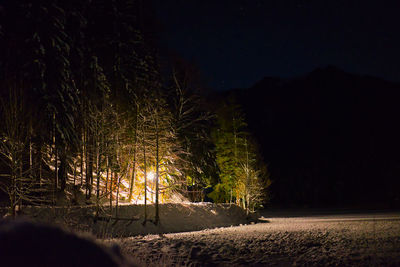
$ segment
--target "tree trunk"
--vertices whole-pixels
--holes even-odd
[[[136,176],[136,158],[137,144],[137,140],[138,122],[138,110],[139,108],[137,106],[136,115],[135,130],[134,139],[134,143],[133,160],[132,173],[130,183],[130,187],[129,192],[128,201],[131,202],[132,198],[133,189]]]
[[[34,176],[33,158],[33,147],[32,136],[33,132],[32,127],[32,123],[30,120],[29,133],[29,168],[30,178],[33,182]]]
[[[53,114],[53,138],[54,148],[55,166],[55,178],[54,187],[54,191],[55,193],[58,189],[58,153],[57,142],[56,135],[55,118],[55,114]]]
[[[97,141],[96,150],[96,203],[99,201],[100,197],[100,181],[101,173],[100,164],[101,158],[100,145]]]
[[[110,181],[110,187],[109,191],[110,195],[109,204],[110,202],[110,215],[112,215],[112,201],[113,195],[112,196],[113,191],[112,189],[113,179],[113,174],[111,170]]]
[[[117,177],[117,185],[116,198],[116,202],[115,208],[116,210],[115,215],[116,219],[118,216],[119,200],[119,195],[120,183],[121,175],[116,173],[115,174]]]
[[[90,178],[91,178],[90,183],[90,189],[89,193],[90,197],[92,196],[94,181],[94,175],[92,174],[96,173],[95,166],[94,166],[96,163],[96,141],[93,135],[93,139],[91,146],[92,144],[91,153],[92,151],[91,156],[92,156],[91,160],[92,168],[91,166],[92,172]],[[94,135],[95,133],[92,134]]]
[[[143,155],[144,173],[144,218],[143,225],[145,225],[147,221],[147,171],[146,152],[145,137],[144,124],[142,129],[143,141]]]
[[[137,135],[135,130],[134,148],[133,149],[133,158],[132,171],[131,180],[129,184],[129,192],[128,201],[131,202],[132,198],[133,187],[135,182],[136,176],[136,151],[137,147],[136,145],[137,139]]]
[[[105,187],[105,191],[106,195],[108,193],[108,189],[109,175],[109,158],[107,154],[106,159],[106,178]]]
[[[133,194],[133,189],[135,185],[136,175],[136,157],[134,154],[134,159],[133,163],[132,170],[130,177],[131,177],[129,186],[129,190],[128,201],[131,202]]]
[[[39,183],[41,187],[42,184],[42,162],[43,158],[42,149],[42,143],[40,143],[39,149],[38,153],[39,151]]]
[[[75,187],[76,183],[76,176],[77,162],[78,161],[74,160],[74,164],[73,179],[73,184]]]
[[[37,145],[37,151],[34,155],[34,163],[36,180],[40,188],[42,185],[42,142],[39,138]]]
[[[83,128],[82,139],[82,144],[81,153],[80,166],[81,170],[80,168],[81,174],[80,172],[81,176],[81,186],[83,189],[83,183],[84,167],[84,161],[85,145],[85,131]]]
[[[24,192],[23,183],[23,151],[20,155],[19,164],[19,175],[17,180],[17,184],[18,190],[16,195],[18,199],[17,200],[18,205],[18,209],[21,210],[22,204],[22,196],[28,192]]]
[[[11,159],[11,183],[10,206],[10,210],[11,216],[14,220],[15,218],[16,212],[15,208],[16,204],[16,193],[17,189],[16,176],[16,167],[17,167],[15,155],[12,151],[12,154],[14,155]]]
[[[89,184],[89,179],[90,181],[89,174],[89,164],[88,147],[88,132],[86,128],[85,131],[85,140],[84,144],[85,148],[85,195],[86,199],[88,198]]]
[[[156,188],[155,210],[155,224],[157,225],[159,221],[159,138],[158,125],[157,116],[155,121],[156,127],[156,178],[155,176],[156,182]]]
[[[87,165],[86,166],[86,199],[90,200],[92,192],[93,174],[93,158],[94,154],[92,150],[92,142],[90,134],[88,133],[86,148]]]
[[[63,193],[66,187],[67,171],[66,153],[65,148],[64,151],[61,152],[60,159],[60,166],[58,172],[58,177],[60,181],[60,191]]]

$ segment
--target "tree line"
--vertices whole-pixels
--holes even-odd
[[[218,202],[236,202],[246,208],[252,208],[265,200],[265,188],[270,184],[266,170],[257,158],[257,152],[246,129],[243,115],[235,115],[240,109],[225,99],[226,105],[210,105],[188,66],[178,60],[169,61],[167,67],[161,62],[154,30],[151,26],[151,9],[147,1],[131,0],[105,1],[40,1],[20,0],[3,2],[0,7],[0,120],[0,187],[7,197],[7,204],[13,217],[21,205],[58,205],[63,198],[74,204],[79,204],[78,195],[84,194],[87,204],[107,205],[117,214],[119,201],[148,204],[149,200],[157,205],[154,223],[159,223],[158,204],[169,200],[178,194],[197,202],[205,199],[204,188],[213,188],[212,199]],[[149,220],[145,215],[144,223]]]

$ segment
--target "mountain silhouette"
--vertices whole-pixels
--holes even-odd
[[[269,167],[271,177],[274,181],[272,186],[273,204],[284,206],[305,206],[309,207],[330,206],[391,207],[400,205],[400,129],[399,125],[400,105],[400,84],[387,81],[374,77],[351,74],[332,66],[323,68],[319,68],[304,76],[292,79],[282,79],[275,77],[266,77],[250,88],[233,90],[228,94],[233,94],[243,107],[249,126],[260,145],[263,156]]]

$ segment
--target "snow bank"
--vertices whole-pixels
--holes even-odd
[[[248,217],[243,209],[235,205],[223,204],[201,203],[197,204],[193,203],[183,203],[179,204],[173,203],[168,204],[163,204],[159,206],[160,221],[158,225],[154,225],[151,221],[143,225],[144,217],[144,205],[133,205],[123,206],[119,208],[118,216],[122,218],[128,218],[135,215],[138,219],[134,221],[99,222],[94,225],[94,229],[95,233],[102,235],[102,233],[112,233],[113,236],[127,236],[168,233],[178,232],[195,231],[210,228],[220,227],[243,224],[248,222]],[[155,206],[151,205],[147,207],[147,219],[154,220],[155,215]]]
[[[219,227],[233,226],[248,223],[256,218],[256,216],[248,216],[244,210],[237,205],[206,203],[171,203],[167,204],[160,204],[159,209],[160,221],[158,225],[153,224],[155,213],[155,205],[147,205],[147,223],[143,225],[144,219],[144,205],[123,205],[118,208],[118,215],[116,216],[114,206],[112,220],[105,220],[110,213],[108,207],[103,207],[100,213],[100,220],[95,221],[96,208],[94,206],[86,207],[60,207],[56,208],[30,207],[25,207],[23,214],[37,221],[48,222],[65,225],[75,230],[90,232],[99,237],[121,237],[150,234],[159,234],[179,232],[194,231]]]

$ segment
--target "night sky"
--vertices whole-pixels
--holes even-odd
[[[158,20],[162,27],[161,41],[164,47],[179,54],[185,59],[194,63],[200,68],[208,86],[218,90],[250,87],[265,76],[296,77],[309,72],[318,67],[334,65],[348,72],[373,75],[392,81],[400,81],[400,46],[399,21],[400,1],[360,1],[338,0],[329,1],[313,0],[270,0],[154,0]]]

